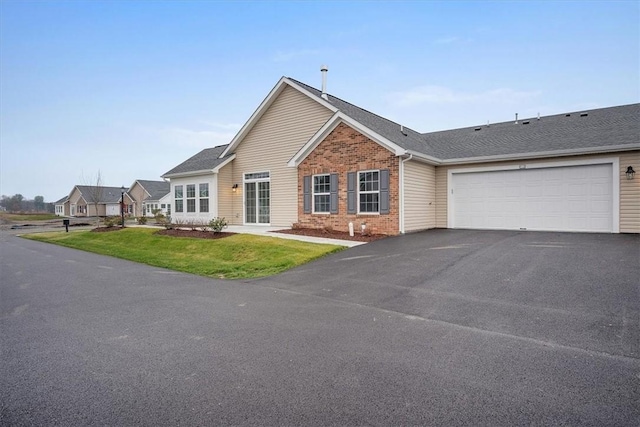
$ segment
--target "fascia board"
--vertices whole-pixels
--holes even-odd
[[[338,108],[332,105],[332,104],[320,97],[319,97],[305,89],[289,79],[285,78],[285,82],[293,88],[297,90],[308,97],[322,105],[334,113],[339,112]]]
[[[496,161],[503,161],[523,159],[529,159],[575,155],[596,154],[608,152],[632,151],[640,149],[640,144],[626,144],[628,145],[605,146],[574,149],[547,151],[541,152],[521,153],[502,155],[487,156],[464,158],[447,159],[440,162],[443,165],[477,163]]]
[[[286,77],[282,77],[255,111],[249,119],[232,140],[229,145],[221,155],[223,157],[234,151],[237,146],[246,136],[253,127],[284,89],[287,85],[291,87],[327,108],[333,112],[337,112],[337,108],[332,105],[323,99],[316,96],[298,85]]]
[[[290,167],[297,167],[319,144],[322,140],[342,122],[353,128],[398,156],[406,154],[406,150],[346,115],[340,111],[337,111],[311,138],[292,158],[287,165]]]
[[[289,161],[287,164],[288,167],[296,167],[316,148],[319,143],[337,127],[340,122],[339,117],[339,113],[335,113],[325,123],[305,144]]]
[[[167,174],[160,176],[164,179],[178,178],[185,177],[197,176],[202,175],[217,174],[222,167],[226,165],[230,162],[235,159],[236,155],[233,154],[226,159],[218,165],[211,169],[192,171],[185,172],[179,173]]]
[[[443,164],[441,159],[418,152],[411,150],[407,150],[405,154],[413,156],[412,159],[414,160],[433,165],[439,165]]]
[[[283,75],[280,79],[246,122],[231,141],[226,149],[221,155],[222,158],[234,150],[240,142],[253,127],[257,121],[258,121],[273,102],[277,96],[281,93],[284,88],[286,78]]]
[[[190,172],[176,173],[172,174],[162,175],[162,178],[167,178],[169,179],[174,178],[178,178],[196,176],[214,174],[213,169],[206,169],[208,170],[188,171]]]
[[[220,169],[228,164],[236,158],[236,156],[237,155],[233,154],[230,156],[218,165],[212,169],[213,174],[214,173],[218,173]]]

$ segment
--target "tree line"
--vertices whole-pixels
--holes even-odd
[[[2,195],[0,199],[0,207],[4,208],[4,210],[11,212],[45,212],[54,213],[55,207],[53,203],[46,203],[43,196],[36,196],[32,199],[26,199],[22,194],[16,194],[12,196]]]

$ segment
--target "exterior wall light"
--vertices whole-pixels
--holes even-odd
[[[635,174],[635,172],[632,166],[628,166],[627,170],[626,171],[626,176],[628,180],[632,180],[634,178]]]
[[[232,191],[235,192],[236,192],[238,188],[238,184],[237,183],[232,186]]]

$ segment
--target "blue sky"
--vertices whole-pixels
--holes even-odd
[[[229,142],[283,74],[319,88],[321,82],[320,65],[328,64],[328,92],[334,95],[421,132],[512,120],[516,111],[521,118],[640,102],[640,7],[638,1],[485,2],[327,2],[97,1],[0,1],[0,194],[43,195],[48,202],[67,195],[73,185],[89,182],[99,170],[107,186],[131,185],[135,179],[154,179],[202,149]]]

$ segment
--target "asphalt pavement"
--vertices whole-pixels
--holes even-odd
[[[213,280],[0,234],[0,425],[475,425],[637,425],[640,418],[639,293],[640,236],[437,230],[382,240],[343,251],[275,277],[244,281]]]

